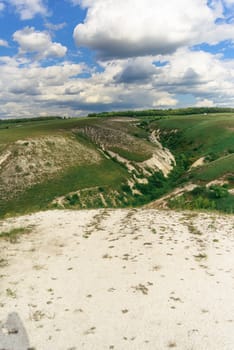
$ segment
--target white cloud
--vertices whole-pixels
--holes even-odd
[[[0,117],[8,116],[9,117],[45,115],[51,114],[63,114],[63,109],[58,103],[65,89],[67,82],[71,80],[72,81],[74,76],[83,72],[86,68],[85,66],[66,62],[60,65],[45,67],[41,67],[34,63],[31,65],[27,59],[21,58],[0,57],[0,100],[1,108]],[[66,110],[72,111],[67,105]],[[53,101],[52,106],[49,104]]]
[[[234,26],[230,24],[215,24],[216,19],[223,16],[223,7],[220,1],[214,3],[216,6],[209,7],[206,0],[172,0],[168,1],[162,0],[118,0],[86,0],[74,1],[72,2],[80,4],[89,9],[84,23],[78,24],[74,31],[74,38],[78,46],[87,46],[97,51],[98,56],[103,59],[121,58],[173,53],[178,48],[183,46],[196,44],[204,42],[215,43],[221,40],[234,38]]]
[[[157,99],[153,102],[152,107],[157,108],[165,108],[172,107],[176,106],[178,102],[176,98],[172,97],[169,93],[165,93],[163,94],[158,94]]]
[[[214,107],[215,105],[213,101],[205,98],[206,99],[201,99],[199,98],[196,104],[196,107]]]
[[[46,67],[40,66],[38,62],[32,62],[23,56],[18,56],[14,58],[6,57],[0,57],[0,100],[1,110],[0,117],[9,116],[61,115],[66,114],[73,116],[85,114],[93,111],[108,110],[162,108],[176,107],[179,96],[188,94],[192,96],[197,106],[208,106],[217,105],[234,107],[233,93],[234,89],[234,60],[222,60],[221,56],[199,51],[193,51],[183,48],[170,55],[164,56],[150,56],[101,62],[102,71],[94,71],[86,66],[65,61],[63,64]],[[90,78],[81,78],[80,73],[90,73]],[[165,65],[155,64],[155,61],[168,61]]]
[[[66,22],[62,22],[62,23],[55,24],[48,22],[46,22],[45,25],[45,27],[49,30],[53,32],[53,31],[57,31],[62,29],[67,25]]]
[[[31,53],[36,54],[37,58],[56,57],[61,57],[65,56],[67,49],[66,47],[61,45],[60,43],[52,42],[50,35],[46,32],[37,31],[32,27],[27,27],[23,29],[16,31],[13,35],[13,39],[18,43],[20,47],[19,52],[20,54]]]
[[[24,20],[32,19],[35,15],[39,14],[44,16],[48,15],[48,11],[44,3],[43,4],[43,0],[8,0],[9,3],[15,7],[16,11],[20,16],[21,19]]]
[[[175,74],[177,79],[181,79],[185,78],[186,74],[189,70],[194,72],[195,77],[197,77],[199,83],[204,84],[213,84],[213,86],[221,87],[225,85],[227,82],[234,83],[233,79],[234,69],[234,61],[222,60],[222,56],[218,55],[213,55],[207,52],[199,51],[194,52],[187,49],[182,49],[175,53],[171,60],[171,64],[169,74],[172,78]]]
[[[14,58],[6,57],[0,59],[0,98],[1,110],[0,117],[26,116],[56,114],[62,115],[66,114],[75,116],[89,112],[107,108],[123,109],[130,108],[146,108],[149,106],[175,105],[177,101],[168,92],[152,90],[152,87],[144,86],[143,90],[136,89],[136,85],[123,89],[121,84],[115,84],[113,78],[121,68],[117,63],[110,63],[104,67],[104,72],[93,72],[93,75],[87,79],[83,79],[78,76],[83,72],[90,72],[86,66],[74,64],[68,62],[60,66],[40,67],[36,63],[30,64],[25,58]]]
[[[222,60],[222,57],[217,55],[213,55],[209,53],[200,51],[195,52],[187,49],[180,49],[172,55],[167,57],[168,64],[163,67],[158,67],[158,74],[154,76],[152,83],[155,89],[162,91],[166,91],[171,94],[180,95],[189,95],[202,100],[206,99],[214,101],[214,105],[221,105],[225,99],[226,106],[233,106],[234,76],[234,60]]]
[[[221,56],[189,48],[196,44],[205,42],[214,43],[224,39],[234,38],[233,23],[225,24],[225,14],[223,5],[232,7],[234,0],[209,0],[209,7],[206,0],[131,0],[69,0],[72,4],[87,7],[87,13],[84,23],[77,26],[74,33],[77,44],[87,46],[95,50],[101,59],[98,63],[102,69],[89,68],[84,64],[76,64],[65,62],[53,65],[52,60],[39,62],[51,57],[63,58],[66,54],[67,48],[59,43],[53,41],[53,31],[61,29],[65,23],[54,24],[44,21],[47,31],[39,31],[32,27],[27,27],[15,32],[12,37],[19,45],[18,54],[14,57],[0,57],[0,117],[29,116],[55,114],[82,115],[93,111],[108,110],[160,108],[174,107],[184,101],[187,94],[196,106],[234,106],[234,60]],[[45,6],[46,1],[32,0],[11,0],[7,2],[15,6],[22,19],[31,18],[37,14],[46,15],[47,10]],[[7,46],[7,42],[0,38],[0,46]],[[217,18],[222,19],[216,22],[224,24],[215,24]]]
[[[4,3],[2,2],[0,2],[0,11],[3,11],[5,7]]]
[[[7,47],[9,46],[7,41],[2,39],[0,39],[0,46]]]
[[[171,96],[189,94],[195,97],[205,97],[210,96],[219,103],[224,96],[230,100],[234,90],[234,60],[223,60],[221,55],[213,55],[207,52],[199,51],[192,51],[186,48],[182,48],[177,50],[174,54],[165,56],[161,55],[153,57],[141,57],[124,60],[118,60],[112,61],[111,66],[115,66],[112,75],[112,79],[116,84],[121,85],[123,90],[131,88],[141,90],[148,89],[149,91],[166,92]],[[103,67],[110,67],[108,62],[103,64]]]

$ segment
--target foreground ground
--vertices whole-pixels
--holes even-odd
[[[103,350],[107,349],[156,350],[172,348],[187,350],[233,350],[234,346],[233,326],[234,322],[234,253],[234,217],[212,214],[149,210],[131,210],[52,211],[39,213],[0,222],[0,232],[8,232],[14,228],[30,228],[31,232],[23,235],[18,239],[0,239],[0,350],[24,350],[28,349],[45,350]]]

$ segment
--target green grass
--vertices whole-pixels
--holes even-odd
[[[70,192],[94,186],[111,186],[113,189],[118,187],[129,176],[126,170],[117,163],[113,162],[110,160],[104,159],[101,163],[88,166],[78,166],[70,169],[51,180],[35,185],[20,194],[15,198],[9,201],[0,201],[0,218],[8,215],[21,214],[46,209],[51,202],[56,197],[65,195]]]
[[[59,133],[70,132],[74,129],[84,126],[96,124],[96,123],[100,124],[102,122],[95,119],[87,118],[72,118],[74,119],[60,120],[49,120],[33,122],[24,123],[20,124],[18,123],[14,124],[10,124],[8,129],[0,129],[0,144],[5,144],[19,140],[30,138],[38,137],[57,134]]]
[[[234,195],[229,195],[229,196],[225,198],[221,198],[218,202],[217,200],[216,206],[217,210],[232,214],[234,214]]]
[[[195,188],[193,191],[185,193],[182,195],[171,199],[168,204],[171,209],[177,209],[200,210],[217,210],[224,213],[233,214],[234,210],[234,196],[228,192],[227,188],[222,186],[215,185],[208,187],[203,186]]]
[[[110,147],[110,150],[114,152],[119,154],[122,157],[130,161],[141,162],[142,162],[148,159],[152,156],[152,153],[148,152],[144,152],[140,153],[141,152],[136,152],[129,150],[130,151],[117,147]]]
[[[230,154],[230,155],[220,158],[208,164],[206,164],[200,168],[199,169],[195,169],[192,173],[192,178],[196,180],[208,182],[214,180],[223,176],[227,174],[234,174],[234,154]]]
[[[159,120],[151,123],[151,127],[159,127],[165,131],[169,132],[172,130],[178,130],[181,137],[180,142],[174,144],[174,151],[180,152],[183,151],[187,152],[189,151],[194,153],[197,157],[208,154],[211,152],[220,153],[221,155],[229,149],[234,149],[234,114],[220,114],[216,115],[208,115],[182,116],[171,116],[166,119]],[[176,142],[176,133],[174,136]]]

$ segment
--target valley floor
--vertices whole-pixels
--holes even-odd
[[[11,243],[1,238],[0,243],[0,349],[9,350],[25,350],[29,349],[44,350],[108,350],[158,350],[172,348],[186,350],[233,350],[234,346],[234,253],[234,217],[202,213],[131,209],[119,210],[50,211],[6,220],[0,222],[0,233],[16,227],[32,227],[32,232],[21,236],[18,243]]]

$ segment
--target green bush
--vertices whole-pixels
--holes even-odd
[[[205,158],[205,159],[207,162],[211,162],[219,158],[219,155],[213,152],[212,152],[208,154],[207,155]]]
[[[204,186],[198,186],[193,190],[187,193],[185,193],[181,196],[171,199],[168,203],[169,207],[173,209],[179,208],[182,209],[199,210],[197,209],[206,210],[217,210],[228,213],[233,213],[234,207],[234,196],[228,193],[228,189],[224,186],[214,185],[207,188]]]
[[[228,192],[227,188],[223,187],[224,186],[213,185],[209,187],[209,194],[211,198],[217,198],[215,199],[226,197],[228,196]]]
[[[206,187],[204,186],[198,186],[194,188],[191,192],[194,196],[196,196],[201,195],[206,193]]]

